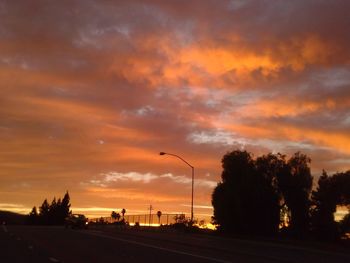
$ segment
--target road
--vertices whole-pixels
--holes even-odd
[[[218,262],[224,263],[230,262],[350,262],[350,253],[329,251],[311,248],[300,247],[283,244],[233,239],[197,234],[117,229],[113,227],[98,228],[85,230],[74,230],[61,227],[33,226],[3,226],[0,230],[0,263],[17,263],[31,262],[35,263],[48,262],[74,263],[125,262],[162,262],[166,263],[193,262],[213,263]]]

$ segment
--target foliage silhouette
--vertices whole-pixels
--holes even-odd
[[[67,217],[71,214],[70,207],[70,198],[68,190],[61,201],[60,197],[56,202],[56,198],[53,199],[50,206],[46,198],[42,204],[39,208],[39,214],[36,208],[35,205],[32,210],[28,216],[28,223],[31,224],[54,225],[63,225],[66,217]]]
[[[185,214],[178,214],[180,215],[175,215],[174,217],[175,223],[186,223],[188,221],[185,216]]]
[[[159,225],[160,224],[160,220],[162,215],[162,213],[163,212],[159,211],[157,213],[158,221]]]
[[[312,232],[319,238],[327,240],[335,240],[345,233],[350,231],[349,224],[349,212],[345,217],[338,225],[334,219],[334,215],[337,205],[348,206],[350,205],[350,171],[343,173],[337,173],[331,176],[330,176],[323,170],[323,175],[319,178],[317,190],[312,192],[312,198],[313,206],[312,213]]]
[[[115,222],[117,218],[117,213],[114,211],[112,211],[111,216],[111,217]]]
[[[185,214],[178,214],[174,216],[174,219],[175,223],[170,225],[173,228],[182,231],[192,231],[195,229],[197,229],[197,227],[193,226],[198,222],[195,220],[192,221],[190,218],[186,218]]]
[[[311,159],[305,155],[297,152],[288,161],[285,167],[277,177],[278,185],[284,200],[290,211],[291,218],[290,219],[290,233],[296,236],[301,237],[307,233],[309,229],[310,218],[309,213],[311,203],[310,202],[310,195],[312,186],[313,178],[311,175],[310,167]]]
[[[121,213],[124,221],[124,216],[126,212],[127,211],[123,208],[121,211]]]
[[[231,233],[250,235],[272,235],[277,234],[280,221],[280,209],[283,207],[289,207],[291,216],[291,232],[300,235],[306,232],[308,228],[309,216],[309,208],[310,204],[309,199],[312,183],[312,179],[309,166],[310,160],[306,155],[297,153],[287,161],[284,155],[278,154],[270,154],[254,159],[250,153],[246,151],[237,150],[228,153],[223,156],[222,163],[223,171],[221,176],[222,180],[213,191],[212,198],[212,204],[214,208],[213,222],[218,225],[220,230]]]
[[[339,227],[340,235],[343,236],[347,233],[350,233],[350,213],[349,211],[339,223]]]
[[[47,200],[48,199],[45,199],[42,204],[39,208],[39,221],[38,219],[39,224],[48,224],[49,222],[49,208],[50,210],[49,204]]]
[[[270,153],[270,154],[261,156],[256,159],[255,164],[257,175],[260,179],[261,182],[260,187],[260,191],[261,205],[265,206],[260,208],[264,209],[263,210],[259,217],[264,230],[261,231],[261,234],[269,235],[270,234],[277,234],[280,223],[280,212],[283,207],[287,207],[283,204],[283,197],[278,184],[278,176],[284,173],[285,170],[287,170],[285,156],[278,153],[274,155]]]
[[[116,216],[117,221],[119,222],[120,218],[121,217],[119,213],[117,213]]]
[[[222,165],[223,169],[222,176],[222,180],[215,189],[212,196],[212,202],[214,209],[214,223],[218,224],[220,229],[224,231],[240,234],[273,234],[273,229],[278,227],[278,222],[274,228],[273,218],[269,218],[271,215],[271,211],[278,210],[278,201],[267,181],[257,170],[255,162],[249,152],[237,150],[226,154],[222,160]],[[263,169],[263,165],[261,165],[260,169]]]
[[[38,212],[36,206],[34,206],[28,216],[28,224],[35,225],[39,223],[38,220]]]

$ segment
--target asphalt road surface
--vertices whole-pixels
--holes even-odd
[[[0,230],[0,263],[39,263],[44,262],[85,263],[140,262],[144,263],[153,262],[175,263],[192,262],[214,263],[219,262],[329,262],[350,262],[350,252],[311,248],[279,243],[231,239],[205,235],[185,233],[176,233],[121,229],[110,227],[80,230],[65,229],[61,227],[27,226],[3,226]]]

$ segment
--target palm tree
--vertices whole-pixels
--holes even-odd
[[[160,220],[162,213],[163,212],[159,211],[157,213],[159,224],[160,226]]]
[[[123,208],[121,212],[122,216],[123,216],[123,220],[124,220],[124,216],[126,212],[127,211]]]
[[[117,218],[117,213],[114,211],[112,211],[111,216],[112,219],[114,219],[114,222]]]

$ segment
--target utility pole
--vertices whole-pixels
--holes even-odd
[[[150,210],[149,219],[149,226],[151,226],[151,212],[153,209],[152,205],[150,205],[149,210]]]

